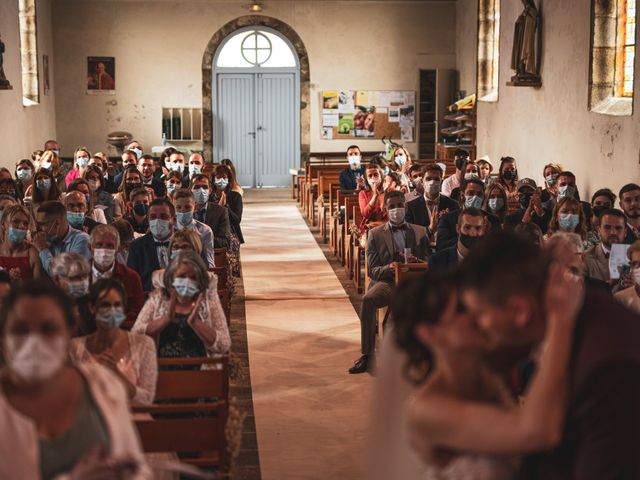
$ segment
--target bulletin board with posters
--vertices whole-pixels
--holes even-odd
[[[413,142],[415,134],[416,96],[416,91],[335,91],[322,91],[322,116],[321,137],[326,140],[360,138],[367,138],[378,139],[384,137],[388,137],[405,142]]]

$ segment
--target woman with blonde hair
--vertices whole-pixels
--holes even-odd
[[[397,173],[400,177],[401,185],[408,187],[410,184],[409,170],[413,163],[410,154],[406,148],[402,146],[398,146],[393,153],[392,161],[390,165],[391,170]]]
[[[46,150],[40,158],[40,165],[41,169],[47,169],[52,176],[53,182],[55,182],[59,193],[66,191],[66,184],[64,175],[62,175],[61,170],[60,160],[58,156],[54,151],[50,150]]]
[[[28,241],[29,228],[32,223],[32,219],[29,210],[21,205],[16,204],[6,207],[2,219],[2,229],[5,233],[0,244],[0,267],[8,272],[13,281],[23,281],[42,277],[42,270],[40,259],[37,251]]]
[[[67,173],[65,181],[67,188],[71,182],[76,179],[82,177],[87,167],[92,156],[88,149],[85,147],[78,147],[74,153],[74,163],[73,168]]]
[[[487,186],[485,190],[484,202],[483,203],[482,210],[498,217],[503,224],[507,213],[507,202],[508,204],[507,194],[503,186],[499,183],[495,182]]]

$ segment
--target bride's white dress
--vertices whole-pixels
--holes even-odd
[[[517,460],[512,457],[495,455],[463,453],[453,458],[445,467],[426,464],[423,480],[513,480],[517,469]],[[513,405],[514,401],[505,384],[487,371],[492,378],[502,405]]]
[[[460,455],[455,458],[444,467],[426,466],[424,480],[511,480],[514,478],[516,467],[512,459],[501,457],[495,457],[487,455]]]

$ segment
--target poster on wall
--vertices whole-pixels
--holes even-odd
[[[321,104],[322,108],[321,125],[321,139],[375,138],[387,137],[405,142],[412,142],[415,138],[415,132],[416,96],[415,91],[379,91],[357,90],[336,90],[321,91]],[[331,136],[328,129],[332,129]]]
[[[115,94],[115,57],[87,57],[87,94]]]
[[[50,87],[49,64],[49,60],[48,55],[43,55],[43,93],[46,97],[47,96],[49,95]]]

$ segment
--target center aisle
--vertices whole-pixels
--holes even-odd
[[[256,190],[246,192],[242,226],[245,242],[241,252],[251,381],[262,478],[267,480],[337,479],[356,480],[364,478],[365,436],[372,378],[368,375],[348,375],[347,370],[360,353],[359,318],[348,297],[304,221],[295,203],[286,197],[288,191]]]

